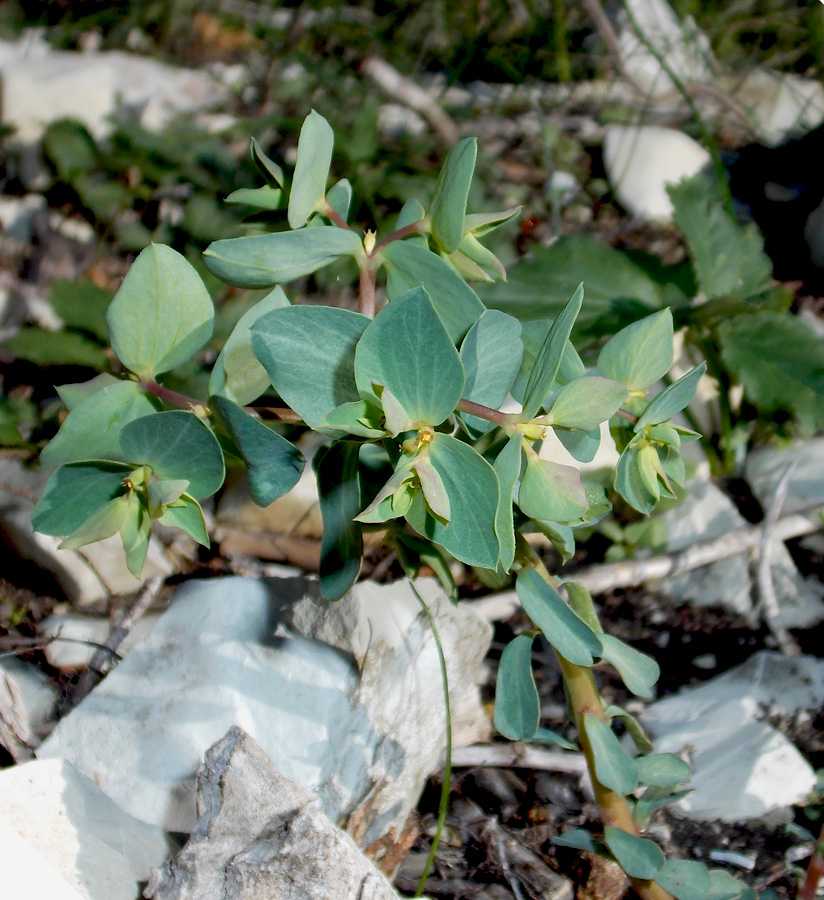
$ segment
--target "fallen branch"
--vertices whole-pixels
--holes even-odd
[[[535,747],[521,743],[482,744],[452,749],[452,768],[468,768],[491,767],[520,768],[581,774],[586,773],[586,762],[583,756],[579,753]]]

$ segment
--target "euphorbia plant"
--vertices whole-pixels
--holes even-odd
[[[292,181],[253,141],[252,154],[268,184],[228,198],[268,211],[285,204],[289,229],[216,242],[205,252],[206,267],[230,285],[273,290],[242,317],[213,366],[207,398],[187,398],[163,386],[161,376],[186,362],[211,337],[213,303],[192,265],[170,248],[152,245],[137,258],[108,312],[111,344],[126,373],[58,389],[70,411],[59,433],[41,455],[43,465],[56,467],[33,514],[34,527],[45,534],[67,535],[61,546],[76,547],[120,532],[130,569],[139,575],[146,555],[152,519],[181,529],[203,545],[209,542],[199,501],[221,489],[228,459],[245,465],[252,499],[265,506],[294,487],[305,464],[300,451],[271,426],[279,420],[302,424],[327,438],[314,460],[324,525],[319,578],[323,594],[333,601],[348,590],[360,574],[364,530],[381,530],[413,577],[425,559],[453,592],[447,561],[453,558],[502,579],[515,574],[517,593],[536,628],[515,638],[504,651],[499,670],[494,724],[509,739],[571,745],[540,725],[539,699],[531,669],[531,643],[541,631],[558,655],[572,713],[604,823],[603,840],[577,831],[560,840],[616,858],[644,898],[731,899],[748,891],[721,871],[709,872],[697,863],[666,860],[657,845],[637,833],[653,809],[678,797],[690,770],[674,755],[654,754],[640,727],[624,710],[602,703],[591,667],[601,659],[612,663],[633,693],[649,697],[659,674],[654,661],[602,631],[590,595],[578,584],[561,585],[547,572],[523,535],[538,530],[567,557],[573,552],[575,528],[593,523],[611,508],[604,488],[583,480],[577,467],[541,457],[540,442],[552,429],[576,461],[591,461],[598,447],[601,423],[609,421],[620,453],[614,488],[633,508],[648,514],[661,497],[672,497],[685,478],[679,444],[697,435],[670,421],[691,399],[704,367],[699,366],[651,398],[648,394],[673,364],[672,319],[666,309],[633,324],[604,344],[594,370],[587,370],[569,340],[584,294],[580,287],[557,318],[523,327],[516,318],[485,308],[467,281],[502,278],[504,268],[479,239],[518,212],[470,214],[465,210],[477,152],[474,139],[461,140],[445,160],[429,210],[410,200],[388,234],[360,233],[347,223],[351,192],[345,179],[327,189],[334,137],[327,122],[313,111],[303,124]],[[342,258],[353,259],[360,273],[359,310],[290,303],[280,286]],[[623,749],[610,726],[613,719],[623,719],[641,754],[634,758]],[[376,284],[383,272],[388,302],[377,310]],[[500,410],[510,394],[521,407],[516,413]]]

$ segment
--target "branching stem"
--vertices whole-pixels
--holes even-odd
[[[457,409],[461,411],[489,421],[501,426],[508,426],[517,423],[518,419],[516,414],[505,413],[464,398],[458,402]]]
[[[165,387],[152,380],[146,381],[141,380],[139,384],[142,389],[173,405],[186,409],[192,409],[198,406],[205,406],[202,401],[193,398]]]
[[[381,249],[392,242],[420,232],[421,230],[421,222],[416,222],[403,227],[393,232],[374,246],[370,256],[374,255]]]

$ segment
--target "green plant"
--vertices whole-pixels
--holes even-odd
[[[660,308],[671,307],[677,328],[683,329],[685,356],[707,359],[710,373],[718,385],[717,398],[708,403],[710,433],[701,441],[716,474],[730,474],[740,463],[749,442],[761,442],[792,429],[809,436],[824,423],[824,348],[807,321],[790,313],[792,292],[771,281],[772,268],[755,225],[740,225],[725,211],[721,188],[704,176],[697,176],[669,189],[674,207],[674,220],[684,237],[689,259],[679,264],[665,265],[653,254],[620,251],[585,235],[564,236],[550,248],[535,248],[530,259],[512,266],[508,283],[486,286],[480,293],[486,305],[519,316],[530,329],[529,321],[562,309],[571,288],[586,275],[588,303],[576,325],[575,343],[585,358],[605,335]],[[735,386],[743,390],[743,403],[736,397]]]
[[[382,530],[412,578],[425,559],[455,594],[447,562],[451,557],[502,579],[515,572],[517,593],[536,628],[509,644],[500,662],[495,719],[499,732],[511,739],[572,745],[539,724],[539,701],[530,663],[533,638],[541,631],[558,654],[571,709],[604,823],[604,841],[576,831],[562,840],[616,858],[644,898],[693,900],[748,897],[748,889],[693,862],[667,861],[656,844],[637,833],[653,809],[677,798],[690,770],[674,755],[653,753],[637,722],[622,709],[604,706],[592,668],[599,659],[612,663],[633,693],[649,697],[659,672],[654,661],[601,630],[590,595],[577,584],[558,585],[523,536],[541,530],[567,556],[573,551],[575,529],[595,522],[611,508],[604,488],[582,481],[578,469],[540,457],[540,443],[552,428],[576,460],[590,460],[598,447],[600,423],[609,421],[620,452],[614,488],[638,512],[649,513],[661,497],[672,497],[685,478],[679,445],[698,436],[670,420],[692,400],[703,363],[649,399],[648,392],[669,370],[673,360],[673,328],[670,310],[662,309],[620,330],[600,349],[595,370],[587,371],[569,339],[584,298],[579,285],[556,317],[523,327],[514,317],[485,307],[467,282],[503,278],[503,267],[478,239],[518,212],[466,213],[476,154],[475,140],[464,139],[447,155],[429,210],[408,201],[389,235],[359,234],[346,222],[351,191],[345,179],[327,189],[334,134],[325,120],[313,111],[303,124],[292,182],[253,140],[252,156],[268,184],[244,193],[244,201],[266,211],[285,203],[290,230],[217,241],[203,257],[211,272],[232,285],[273,289],[241,318],[216,359],[203,400],[181,395],[158,380],[187,362],[210,338],[214,314],[210,298],[195,269],[173,249],[154,244],[139,255],[107,311],[109,337],[126,377],[108,375],[58,389],[70,413],[40,460],[55,469],[32,516],[37,531],[66,537],[61,546],[73,548],[120,532],[130,569],[141,572],[153,520],[180,528],[201,544],[209,544],[199,500],[221,489],[227,464],[245,464],[252,498],[263,506],[294,487],[305,463],[295,445],[261,419],[252,402],[282,422],[301,423],[328,439],[314,460],[324,524],[320,582],[323,595],[334,600],[350,589],[360,571],[364,530]],[[359,270],[359,310],[290,303],[279,286],[345,257]],[[635,759],[621,747],[609,723],[621,719],[642,754]],[[499,409],[510,392],[523,407],[519,413]],[[378,273],[384,270],[388,303],[378,304]]]

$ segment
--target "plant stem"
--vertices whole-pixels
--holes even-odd
[[[615,413],[616,416],[623,418],[627,421],[634,425],[638,422],[640,417],[620,407]]]
[[[596,775],[595,756],[583,724],[585,714],[592,714],[607,723],[603,702],[600,695],[592,668],[572,663],[556,651],[574,723],[578,733],[582,752],[585,758],[601,820],[604,826],[615,826],[633,835],[638,835],[638,830],[633,820],[626,798],[601,784]],[[549,573],[538,555],[526,541],[522,539],[519,543],[519,554],[551,585],[557,589],[560,585],[560,581]],[[672,900],[671,895],[653,881],[633,878],[629,881],[642,900]]]
[[[338,227],[348,230],[352,230],[351,226],[328,204],[327,207],[323,210],[323,214],[328,218]]]
[[[420,233],[421,222],[416,222],[403,227],[393,232],[377,244],[373,249],[370,255],[374,255],[382,248],[394,241],[402,239],[413,234]]]
[[[416,596],[428,621],[437,651],[439,660],[444,698],[445,720],[445,737],[446,743],[444,773],[439,804],[439,810],[436,831],[424,869],[414,897],[421,897],[427,879],[433,865],[445,822],[451,785],[452,763],[452,726],[447,666],[444,651],[432,613],[412,582],[409,583]]]
[[[457,403],[457,409],[461,411],[489,421],[501,426],[514,425],[517,421],[517,415],[502,412],[464,398]]]
[[[797,895],[798,900],[815,900],[821,878],[824,876],[824,826],[823,825],[820,833],[807,869],[805,880],[799,889]]]
[[[191,409],[197,406],[206,406],[203,402],[165,387],[152,380],[148,381],[141,380],[138,385],[144,390],[171,404],[182,408]]]
[[[375,317],[375,292],[376,270],[370,266],[368,262],[360,268],[359,295],[359,312],[371,319]]]

